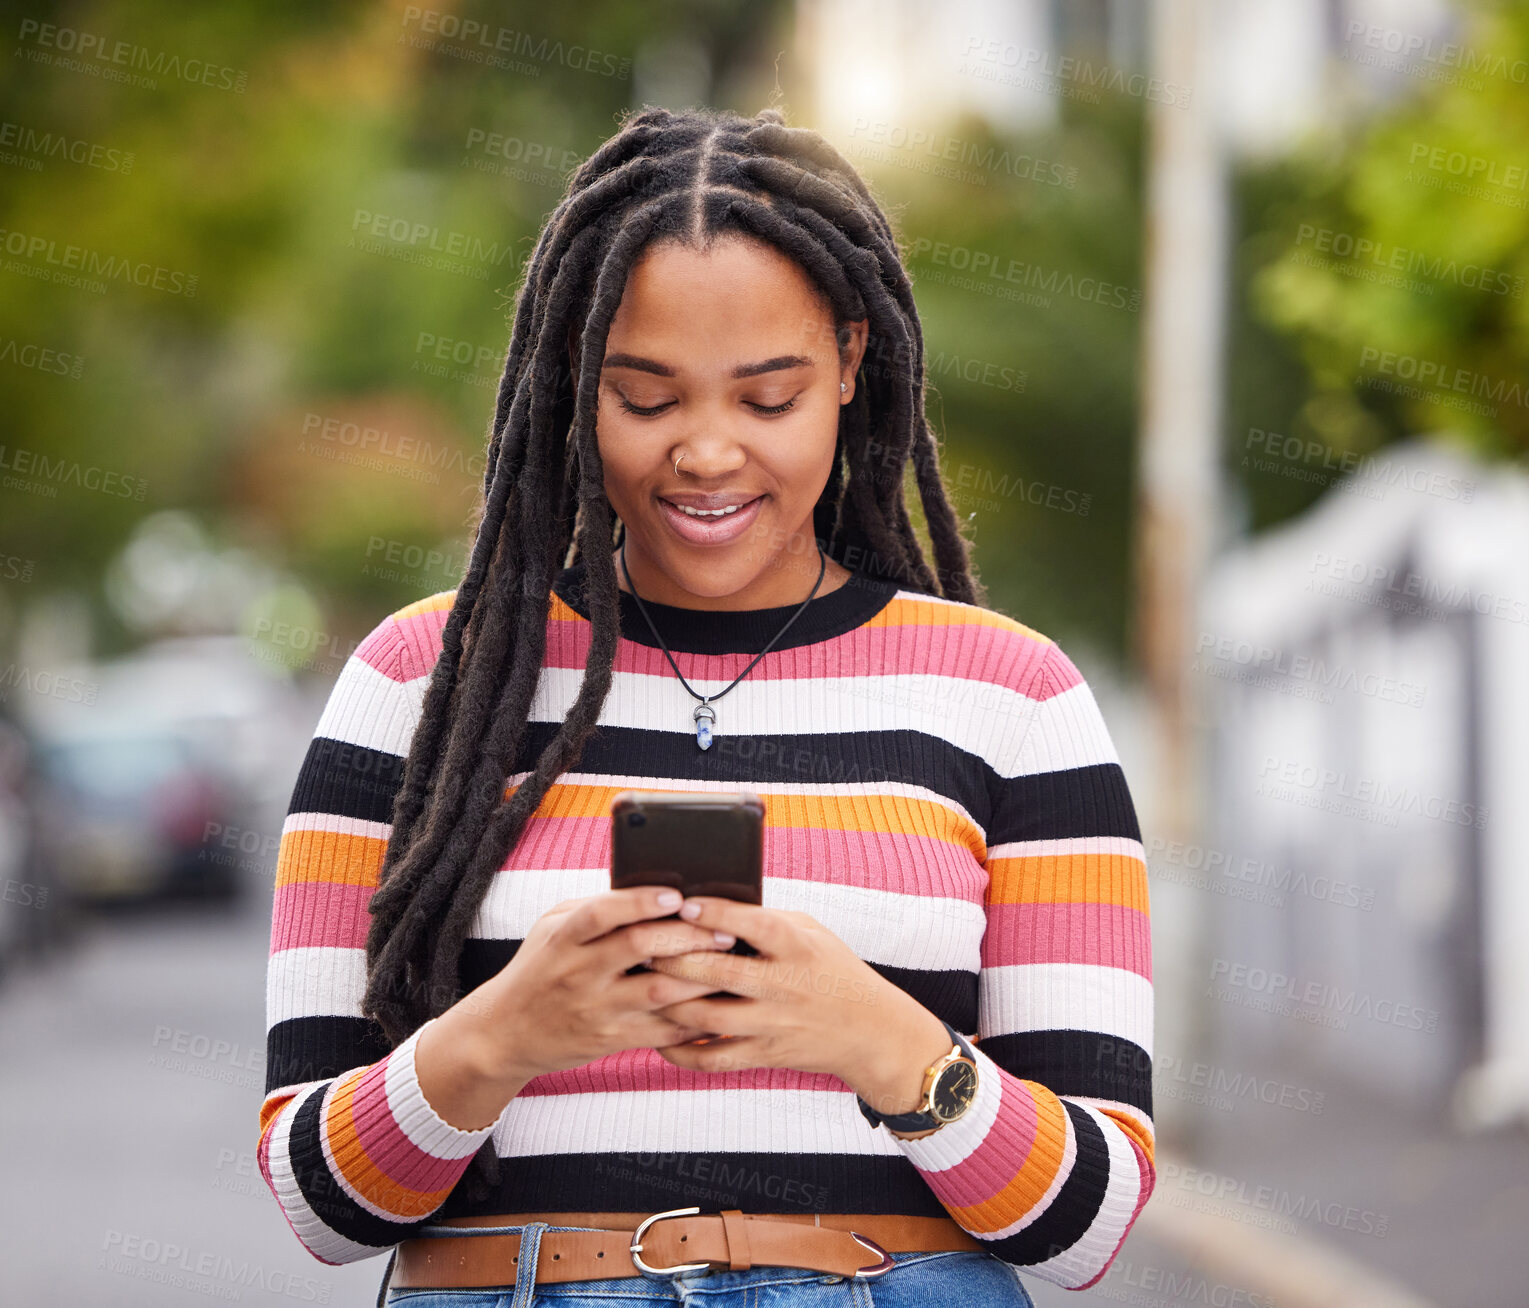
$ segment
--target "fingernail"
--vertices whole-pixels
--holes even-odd
[[[672,890],[663,890],[658,896],[658,903],[661,908],[672,909],[680,904],[682,897],[678,891]]]
[[[736,937],[732,934],[721,931],[714,931],[714,940],[717,945],[725,947],[730,947],[735,943]]]
[[[684,918],[689,919],[693,919],[699,916],[702,906],[694,901],[684,903],[680,910],[680,915]]]

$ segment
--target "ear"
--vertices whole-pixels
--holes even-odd
[[[847,382],[849,389],[844,398],[846,402],[853,397],[856,384],[856,377],[868,343],[868,318],[844,324],[842,330],[849,332],[849,339],[843,351],[843,366],[841,380]]]

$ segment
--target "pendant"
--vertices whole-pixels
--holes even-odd
[[[715,711],[704,701],[695,708],[693,716],[696,724],[697,742],[699,747],[704,750],[709,749],[712,743],[712,726],[715,721]]]

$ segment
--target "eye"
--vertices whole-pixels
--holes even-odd
[[[762,414],[776,414],[783,413],[792,408],[796,401],[796,397],[793,398],[779,405],[773,406],[763,406],[748,402],[756,411]]]
[[[655,416],[671,405],[672,402],[649,408],[640,407],[633,404],[623,395],[618,393],[618,398],[623,409],[627,412],[640,416],[648,417]]]

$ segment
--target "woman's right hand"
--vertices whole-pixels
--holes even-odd
[[[712,930],[667,916],[676,912],[682,900],[672,888],[646,884],[560,902],[537,918],[513,958],[502,970],[458,1002],[472,1013],[489,1062],[505,1080],[522,1084],[537,1075],[578,1066],[625,1049],[674,1045],[708,1034],[659,1015],[655,1010],[716,991],[716,985],[673,977],[657,971],[624,975],[635,964],[698,950],[728,950],[734,938],[718,941]]]

